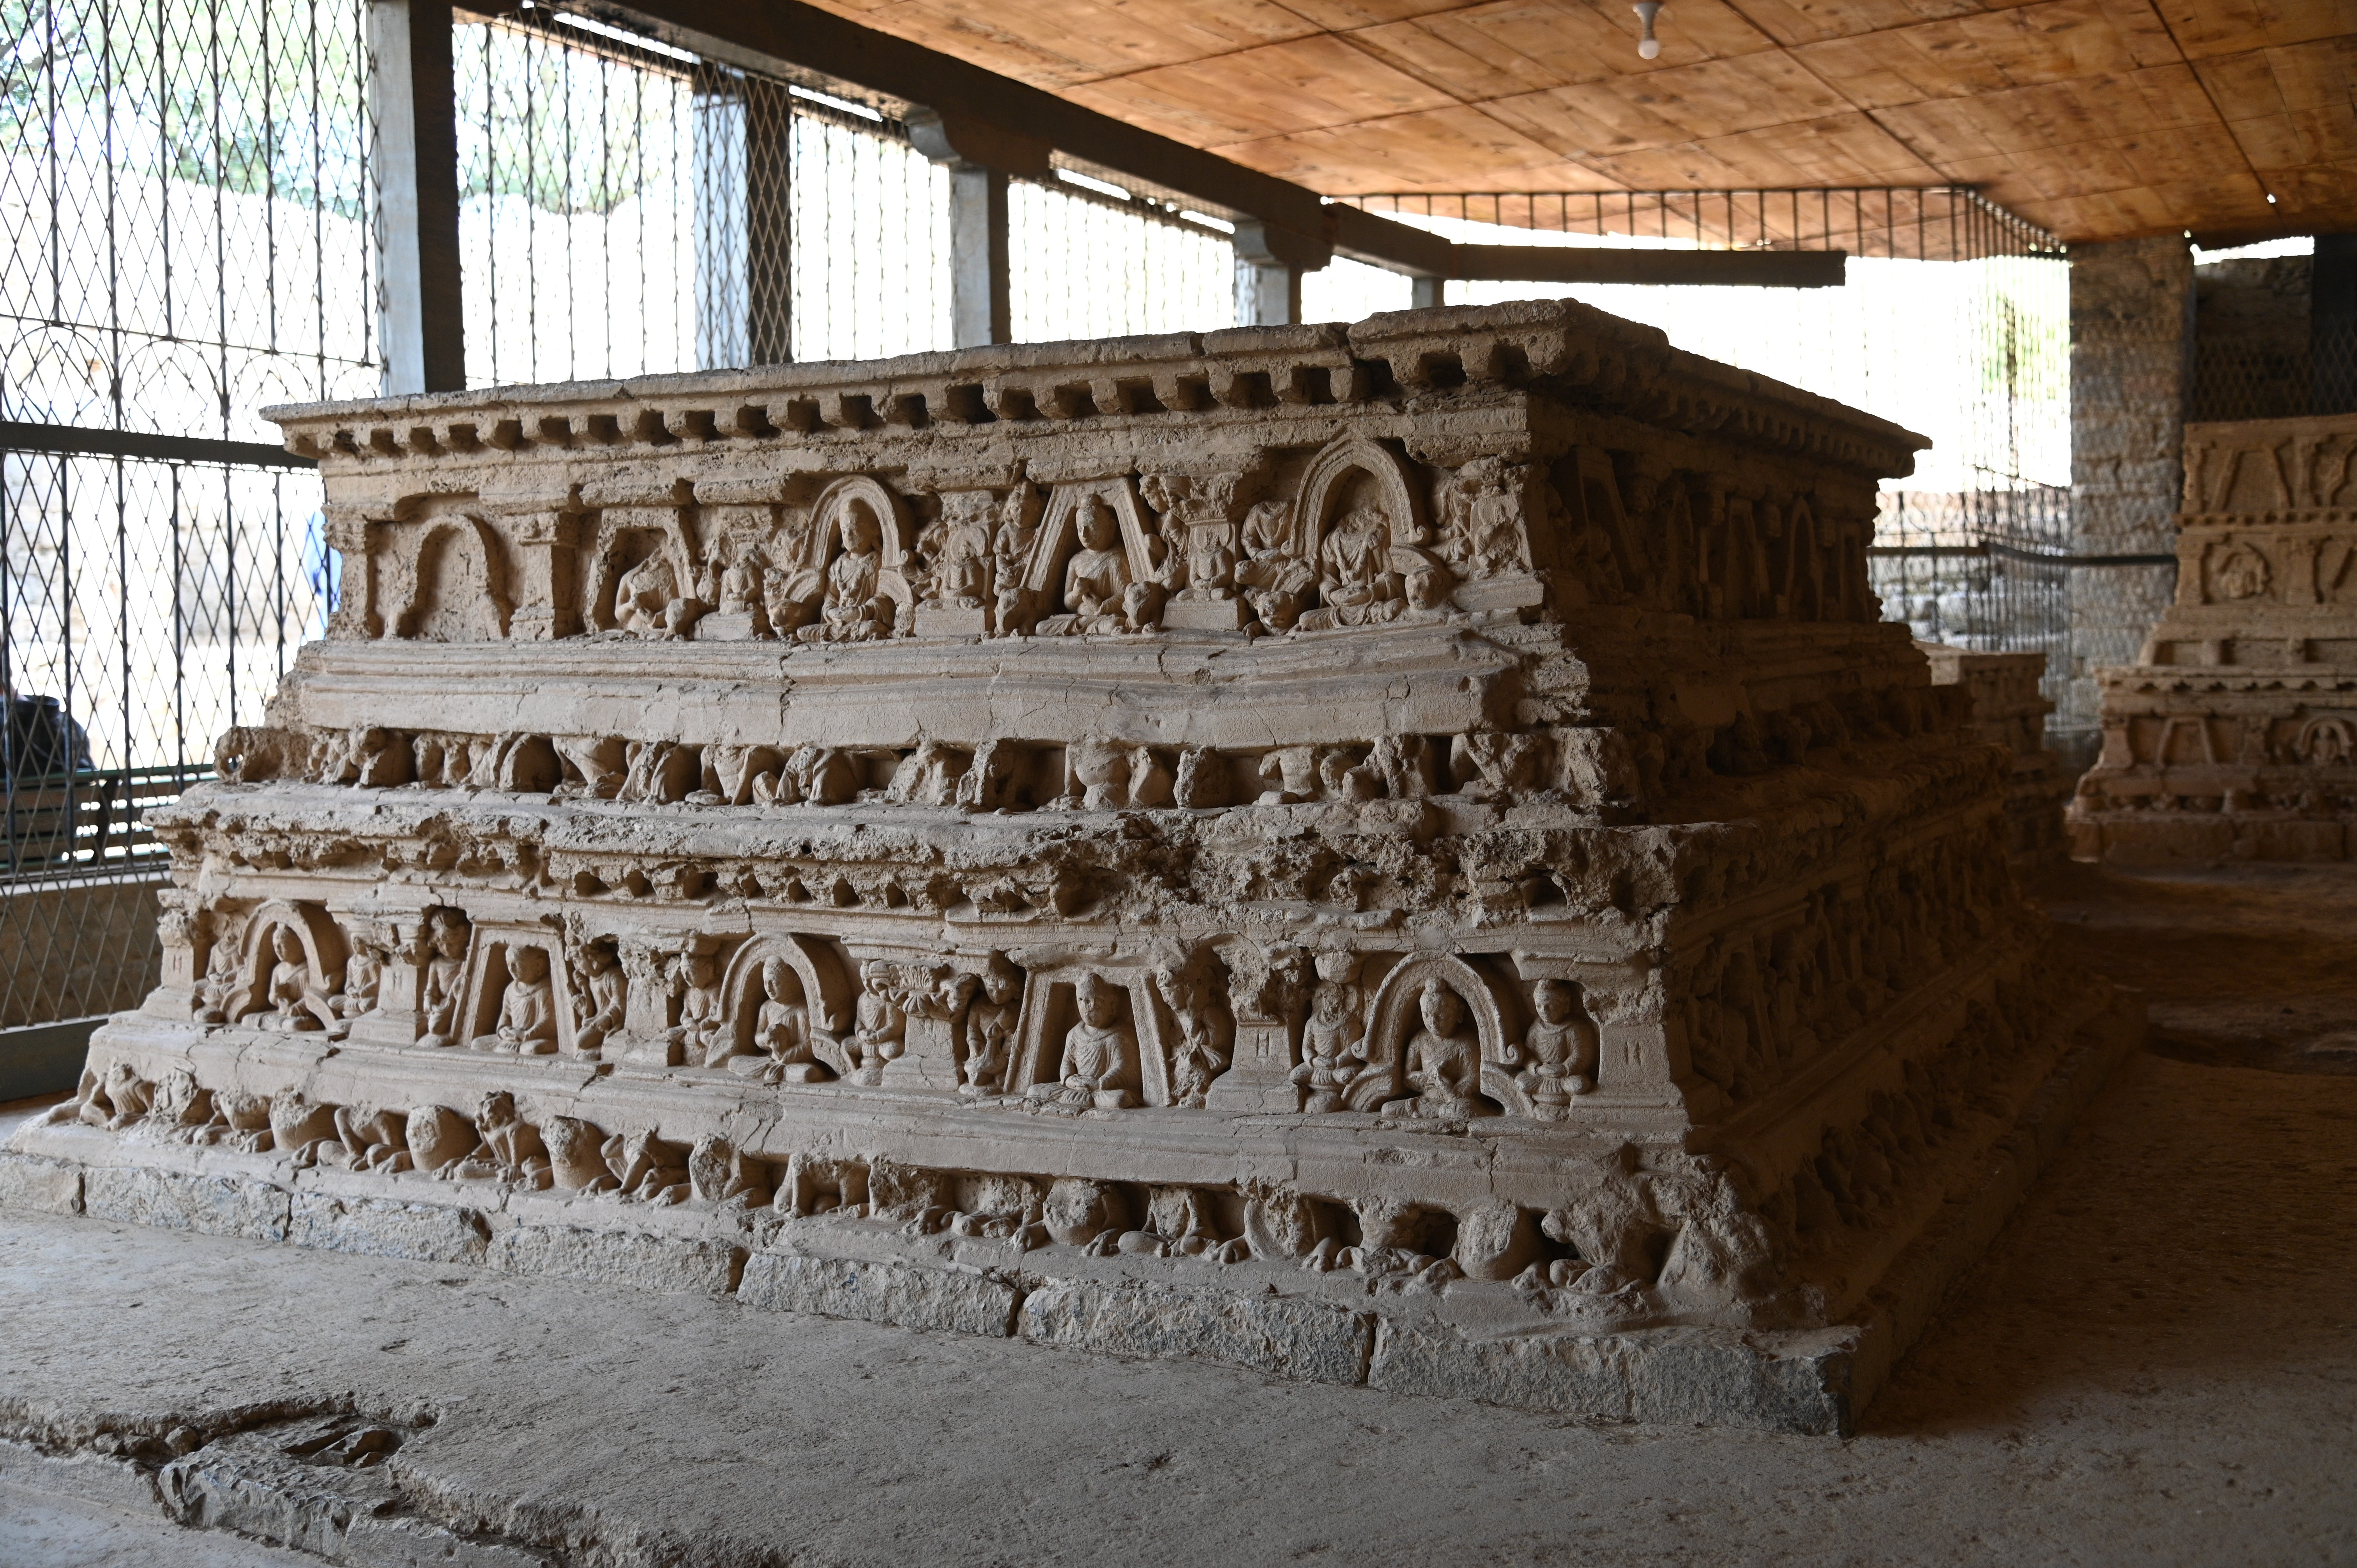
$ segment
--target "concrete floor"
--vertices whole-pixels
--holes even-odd
[[[2057,1165],[1847,1442],[1688,1430],[1590,1428],[1477,1405],[1273,1382],[1225,1368],[1121,1362],[999,1342],[742,1311],[730,1303],[322,1253],[12,1212],[0,1219],[0,1433],[65,1451],[91,1426],[285,1402],[288,1409],[352,1408],[425,1425],[385,1468],[409,1509],[485,1543],[526,1544],[580,1563],[2357,1563],[2357,868],[2261,868],[2158,877],[2071,869],[2047,889],[2066,941],[2152,995],[2156,1048],[2127,1064]],[[0,1565],[317,1561],[59,1493],[57,1469],[0,1444]]]

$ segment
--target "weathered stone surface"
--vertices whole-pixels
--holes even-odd
[[[1146,1283],[1111,1284],[1060,1279],[1029,1292],[1022,1303],[1021,1334],[1034,1343],[1119,1355],[1186,1358],[1222,1362],[1297,1380],[1346,1383],[1365,1381],[1374,1318],[1331,1303],[1292,1297],[1175,1288]]]
[[[901,1262],[756,1252],[746,1261],[737,1297],[748,1305],[991,1337],[1010,1336],[1022,1293],[1010,1284],[974,1271],[928,1268]]]
[[[1951,1188],[1972,1185],[2102,993],[2058,965],[2005,863],[2008,763],[1875,603],[1865,570],[1879,477],[1904,472],[1918,439],[1876,419],[1672,350],[1660,334],[1567,304],[1535,303],[1298,327],[284,410],[290,444],[320,462],[344,592],[260,725],[222,737],[217,778],[151,818],[183,880],[163,897],[164,983],[99,1033],[70,1115],[107,1161],[199,1162],[214,1148],[296,1183],[399,1204],[428,1176],[495,1217],[495,1267],[726,1290],[737,1246],[905,1263],[764,1263],[763,1299],[1003,1333],[1008,1297],[931,1268],[948,1258],[1049,1279],[1025,1322],[1043,1342],[1214,1358],[1300,1377],[1357,1380],[1376,1316],[1419,1323],[1437,1309],[1507,1331],[1845,1324]],[[1264,1299],[1222,1271],[1243,1259],[1351,1277]]]
[[[2176,528],[2178,596],[2130,663],[2102,669],[2102,757],[2081,782],[2071,813],[2075,854],[2128,864],[2251,860],[2344,860],[2357,821],[2357,415],[2187,425],[2183,497]]]
[[[1481,1340],[1442,1327],[1383,1322],[1378,1330],[1367,1380],[1372,1386],[1395,1393],[1470,1398],[1528,1409],[1554,1410],[1592,1420],[1749,1427],[1803,1434],[1847,1434],[1852,1413],[1848,1393],[1855,1332],[1834,1331],[1804,1336],[1754,1336],[1728,1330],[1669,1329],[1606,1336],[1527,1335]]]
[[[63,1214],[81,1211],[81,1175],[79,1167],[66,1163],[21,1155],[0,1153],[0,1207],[20,1207]]]
[[[82,1171],[82,1210],[92,1218],[276,1242],[286,1239],[291,1195],[286,1189],[250,1178],[195,1174],[132,1166],[91,1166]]]
[[[481,1263],[486,1259],[490,1230],[484,1217],[475,1210],[453,1206],[413,1203],[298,1192],[293,1197],[287,1240],[299,1246],[427,1262]]]
[[[2065,858],[2070,845],[2063,817],[2075,783],[2061,758],[2046,746],[2045,719],[2057,706],[2040,693],[2049,658],[2043,653],[1984,652],[1931,643],[1918,643],[1929,661],[1934,684],[1960,686],[1972,697],[1972,731],[1988,743],[2005,746],[2013,757],[2007,791],[2006,832],[2009,850],[2018,865],[2048,864]]]
[[[553,1275],[635,1286],[661,1292],[721,1294],[732,1289],[743,1260],[743,1250],[725,1244],[622,1230],[568,1226],[522,1225],[500,1230],[490,1241],[487,1258],[491,1267],[511,1273]]]

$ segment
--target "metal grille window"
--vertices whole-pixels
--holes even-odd
[[[882,357],[948,345],[947,176],[914,150],[899,126],[776,80],[721,64],[593,19],[537,6],[509,16],[461,19],[454,33],[468,378],[473,385],[625,376],[808,359]]]
[[[1017,341],[1050,341],[1082,338],[1223,329],[1235,324],[1233,252],[1226,235],[1202,222],[1131,197],[1117,188],[1013,182],[1008,186],[1012,335]]]
[[[0,673],[8,709],[0,735],[0,1026],[80,1015],[132,1004],[154,983],[156,851],[139,813],[209,771],[212,739],[234,724],[254,722],[298,644],[323,626],[332,578],[320,537],[318,481],[283,454],[256,410],[277,402],[369,395],[377,390],[362,0],[210,0],[172,5],[89,1],[5,7],[9,48],[0,67]]]
[[[911,147],[901,127],[795,94],[793,131],[793,358],[812,360],[876,358],[946,349],[952,343],[949,255],[950,174]]]
[[[1844,249],[1851,253],[1846,287],[1822,290],[1694,286],[1450,284],[1450,302],[1476,304],[1537,295],[1567,296],[1662,328],[1676,345],[1868,410],[1932,438],[1913,476],[1886,487],[1872,565],[1886,613],[1925,639],[1985,650],[2063,652],[2068,628],[2070,434],[2068,268],[2053,238],[1964,189],[1366,197],[1354,201],[1461,241],[1639,248]],[[2048,695],[2060,697],[2068,661],[2049,659]]]

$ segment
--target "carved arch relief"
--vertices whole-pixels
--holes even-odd
[[[542,954],[552,1000],[556,1051],[567,1057],[581,1054],[576,1030],[573,979],[562,934],[543,925],[506,925],[478,920],[472,923],[474,935],[468,958],[467,989],[461,1015],[463,1038],[470,1044],[496,1037],[509,983],[516,978],[515,954],[527,948]]]
[[[624,505],[603,508],[597,517],[583,601],[588,624],[599,629],[613,629],[619,624],[621,612],[617,603],[619,588],[649,561],[659,557],[668,570],[673,596],[689,594],[696,578],[695,553],[679,505]]]
[[[1143,1106],[1168,1106],[1172,1101],[1169,1067],[1170,1031],[1153,988],[1150,970],[1092,966],[1028,971],[1019,1022],[1015,1064],[1007,1080],[1008,1092],[1021,1094],[1035,1085],[1053,1081],[1060,1070],[1066,1037],[1081,1016],[1076,993],[1081,982],[1092,974],[1121,993],[1125,1005],[1121,1025],[1128,1029],[1135,1047],[1112,1087],[1130,1091]]]
[[[1447,953],[1415,953],[1401,960],[1385,973],[1370,1002],[1365,1039],[1367,1067],[1350,1086],[1344,1104],[1352,1111],[1373,1111],[1405,1092],[1405,1049],[1421,1026],[1419,1009],[1425,984],[1435,981],[1457,995],[1477,1036],[1481,1066],[1480,1092],[1511,1112],[1528,1115],[1530,1107],[1503,1065],[1513,1057],[1515,1011],[1499,987],[1461,957]]]
[[[836,1034],[853,1027],[857,985],[835,953],[811,937],[790,935],[761,935],[738,945],[724,972],[722,985],[730,1006],[738,1051],[749,1050],[754,1023],[761,1003],[764,968],[771,959],[782,960],[795,975],[812,1028]]]
[[[503,538],[487,517],[471,510],[438,508],[386,526],[394,545],[386,598],[393,612],[382,621],[385,635],[395,639],[447,642],[497,640],[508,637],[515,607],[511,567]]]
[[[1360,480],[1372,489],[1396,544],[1425,535],[1426,517],[1423,487],[1414,482],[1403,459],[1383,445],[1355,432],[1335,439],[1313,456],[1304,473],[1290,521],[1292,553],[1304,562],[1318,562],[1322,542],[1338,511],[1349,502]]]
[[[227,1015],[233,1021],[267,1009],[270,975],[278,961],[274,952],[275,935],[280,930],[291,931],[302,949],[307,996],[322,999],[341,991],[349,949],[343,930],[321,906],[272,899],[256,908],[247,918],[242,937],[237,989],[231,999]],[[317,1005],[310,1008],[323,1028],[334,1022],[332,1015]]]
[[[1025,575],[1025,585],[1038,604],[1058,605],[1065,564],[1079,547],[1079,513],[1083,502],[1092,496],[1103,501],[1114,517],[1133,582],[1152,581],[1159,569],[1154,556],[1155,535],[1132,478],[1125,475],[1059,484],[1051,492]]]

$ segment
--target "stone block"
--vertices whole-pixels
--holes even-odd
[[[718,1242],[572,1226],[519,1225],[500,1230],[491,1240],[487,1256],[490,1266],[507,1273],[559,1276],[678,1294],[724,1294],[733,1289],[745,1256],[742,1249]]]
[[[288,1240],[301,1247],[425,1262],[480,1264],[486,1260],[490,1230],[484,1217],[476,1210],[458,1207],[296,1192],[291,1205]]]
[[[60,1162],[0,1152],[0,1208],[22,1208],[60,1214],[79,1213],[81,1209],[81,1167]]]
[[[82,1176],[83,1211],[91,1217],[152,1227],[270,1241],[285,1240],[287,1233],[291,1195],[286,1189],[255,1179],[139,1167],[90,1166]]]
[[[2291,862],[2333,862],[2347,859],[2346,848],[2349,830],[2343,823],[2333,822],[2259,822],[2249,824],[2246,832],[2249,857],[2259,861]]]
[[[1009,1337],[1022,1293],[1012,1285],[977,1272],[929,1267],[903,1262],[756,1252],[747,1261],[737,1292],[739,1300],[751,1306],[992,1337]]]
[[[1021,1336],[1035,1343],[1115,1355],[1179,1358],[1216,1361],[1296,1380],[1352,1384],[1365,1381],[1374,1317],[1331,1303],[1271,1294],[1245,1294],[1137,1283],[1059,1280],[1034,1290],[1023,1299]]]
[[[1475,1338],[1447,1326],[1384,1320],[1379,1327],[1367,1382],[1394,1393],[1469,1399],[1525,1409],[1555,1411],[1593,1421],[1744,1427],[1794,1434],[1846,1435],[1850,1424],[1849,1378],[1855,1334],[1806,1335],[1789,1344],[1727,1330],[1674,1329],[1595,1336],[1566,1334]]]

